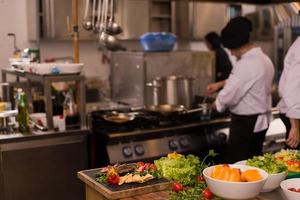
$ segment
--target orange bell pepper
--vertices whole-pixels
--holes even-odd
[[[262,179],[262,177],[259,172],[258,170],[254,169],[249,169],[251,170],[247,170],[243,172],[242,172],[241,176],[241,180],[247,182],[257,181]]]

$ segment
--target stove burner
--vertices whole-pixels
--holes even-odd
[[[105,115],[114,112],[127,113],[131,111],[127,109],[128,110],[114,110],[94,111],[91,115],[93,128],[97,129],[97,132],[108,133],[116,133],[127,132],[137,130],[141,130],[157,128],[162,127],[168,127],[176,125],[186,124],[187,123],[196,122],[208,120],[221,116],[218,112],[214,112],[204,115],[200,113],[194,113],[182,114],[167,116],[156,115],[152,113],[147,112],[144,110],[140,110],[135,112],[135,116],[134,120],[121,123],[107,121],[102,117]]]
[[[179,114],[166,117],[148,113],[148,112],[141,110],[136,113],[135,118],[131,121],[120,123],[107,121],[101,116],[111,113],[112,110],[96,111],[91,113],[92,127],[94,140],[92,143],[95,145],[93,151],[95,163],[90,167],[100,167],[104,165],[120,162],[150,161],[154,158],[163,156],[170,152],[175,151],[182,153],[187,152],[193,152],[191,153],[201,152],[205,149],[218,148],[225,144],[227,137],[221,137],[216,131],[216,129],[224,128],[224,124],[229,122],[217,122],[218,124],[209,125],[211,119],[221,117],[214,112],[209,115],[202,115],[199,113]],[[128,110],[117,110],[117,112],[131,112]],[[103,158],[101,163],[97,163],[99,157]]]

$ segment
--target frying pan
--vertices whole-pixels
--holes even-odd
[[[108,114],[102,115],[103,119],[110,122],[119,123],[123,123],[134,120],[135,119],[135,115],[132,113],[123,113],[113,112]]]
[[[150,105],[145,107],[145,110],[148,112],[155,113],[153,114],[158,114],[163,116],[167,116],[179,114],[191,113],[201,111],[202,111],[205,109],[202,107],[194,109],[189,109],[191,110],[186,109],[183,105],[178,105],[166,104],[162,104],[160,105]]]

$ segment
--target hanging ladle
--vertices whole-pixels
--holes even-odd
[[[95,29],[96,19],[95,20],[96,6],[96,0],[93,0],[92,3],[92,25],[93,31]]]
[[[84,5],[86,5],[84,15],[84,19],[82,24],[84,29],[88,31],[92,30],[93,26],[91,21],[89,20],[88,19],[89,2],[89,0],[86,0],[86,4]]]
[[[107,0],[103,0],[102,8],[101,11],[100,26],[99,41],[101,45],[105,46],[106,40],[107,42],[108,34],[106,33],[106,29],[107,13]]]
[[[98,0],[98,5],[97,14],[97,18],[94,29],[94,33],[99,33],[103,27],[102,26],[100,18],[101,20],[101,14],[102,0]]]
[[[99,35],[99,42],[101,46],[101,48],[104,48],[113,51],[121,50],[125,50],[125,49],[114,36],[110,35],[106,33],[107,23],[108,5],[108,0],[104,0],[102,7],[103,14],[101,16],[101,25],[103,25],[103,30],[101,27],[101,32]]]
[[[111,5],[110,12],[110,18],[108,23],[107,32],[108,34],[112,35],[116,35],[122,33],[123,30],[122,29],[114,20],[114,0],[111,0],[110,7]]]

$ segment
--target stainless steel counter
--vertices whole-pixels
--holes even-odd
[[[57,138],[71,136],[86,135],[90,133],[89,129],[81,129],[77,130],[69,130],[61,132],[57,131],[33,131],[29,134],[14,133],[10,134],[0,134],[0,146],[1,144],[17,142],[28,141],[43,139]]]

